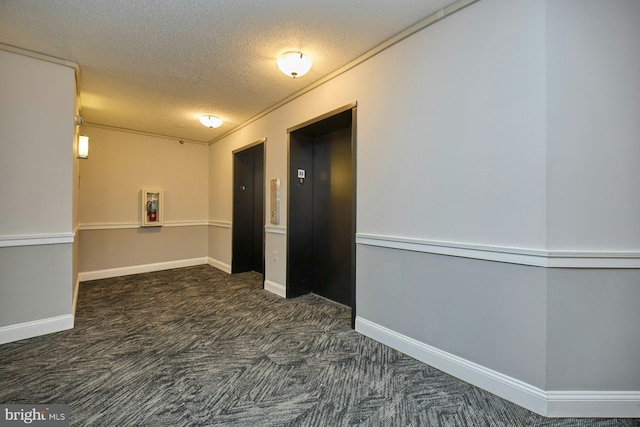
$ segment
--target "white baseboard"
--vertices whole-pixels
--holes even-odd
[[[356,331],[427,364],[541,415],[549,417],[632,417],[640,417],[640,391],[621,392],[617,391],[546,391],[501,373],[433,347],[357,316],[355,327]]]
[[[209,258],[205,257],[200,258],[196,258],[164,262],[140,265],[130,266],[79,273],[79,281],[84,281],[102,279],[150,272],[198,265],[207,264]]]
[[[449,353],[438,349],[359,317],[356,317],[356,331],[438,369],[524,407],[541,415],[546,415],[546,395],[544,391],[538,388]]]
[[[286,298],[286,286],[283,285],[269,280],[265,280],[264,285],[264,289],[268,291],[284,298]]]
[[[640,418],[640,391],[547,391],[548,399],[548,404],[547,417],[583,417],[606,418]]]
[[[70,329],[74,328],[74,316],[69,314],[43,319],[21,323],[4,327],[0,327],[0,344],[11,342]]]
[[[207,260],[207,264],[225,272],[229,274],[231,274],[231,265],[228,264],[210,257],[208,257]]]

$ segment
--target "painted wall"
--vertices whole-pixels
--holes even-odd
[[[78,153],[78,143],[73,143],[73,168],[72,213],[72,228],[74,235],[74,239],[72,253],[73,260],[72,279],[73,287],[72,291],[73,297],[73,303],[72,310],[75,316],[77,302],[77,298],[79,290],[79,249],[80,245],[79,232],[79,216],[80,168],[80,160],[77,155]],[[80,102],[78,90],[75,92],[74,115],[80,118]],[[74,128],[74,141],[78,141],[79,136],[81,135],[80,126],[75,125]],[[75,83],[77,89],[78,83],[76,78]]]
[[[545,6],[536,2],[516,3],[495,1],[474,5],[411,37],[211,146],[211,219],[231,221],[231,151],[262,137],[268,137],[266,178],[281,178],[283,203],[287,200],[287,128],[354,101],[358,101],[358,164],[357,225],[358,233],[433,240],[533,248],[546,248],[545,48]],[[267,278],[284,285],[284,237],[267,232]],[[283,205],[281,225],[286,225],[287,213]]]
[[[640,363],[628,354],[638,354],[635,326],[640,320],[625,302],[638,300],[639,202],[637,195],[640,173],[634,165],[639,153],[638,51],[630,52],[640,28],[637,2],[562,1],[558,2],[483,0],[429,27],[210,146],[210,219],[231,222],[231,151],[267,136],[266,179],[282,179],[282,225],[266,229],[266,288],[280,294],[286,284],[287,129],[349,103],[358,101],[357,145],[357,330],[535,411],[556,416],[638,416],[640,380],[624,372],[640,372]],[[215,248],[220,258],[231,259],[229,238]],[[632,269],[598,268],[615,258]],[[592,63],[601,54],[608,61]]]
[[[419,33],[211,146],[211,219],[231,220],[230,151],[261,137],[268,136],[266,178],[281,178],[283,201],[287,196],[287,128],[354,101],[358,101],[358,232],[397,237],[416,237],[438,241],[477,243],[533,248],[546,248],[546,149],[545,145],[544,6],[534,2],[514,4],[498,2],[474,5]],[[283,208],[281,224],[286,224],[287,212]],[[497,19],[504,25],[492,25]]]
[[[492,1],[476,4],[430,27],[366,62],[353,71],[354,96],[358,103],[358,232],[378,235],[421,238],[438,241],[490,244],[517,247],[540,248],[546,246],[545,140],[544,5],[536,2],[511,2]]]
[[[106,276],[104,271],[99,277],[111,277],[132,273],[128,271],[119,271],[125,267],[159,264],[160,263],[174,263],[178,261],[193,260],[189,265],[206,263],[204,259],[207,255],[207,226],[203,224],[194,226],[178,226],[84,230],[81,231],[80,261],[79,267],[83,280],[97,277],[87,276],[103,270],[115,270],[110,274]],[[171,264],[166,267],[175,267]]]
[[[640,269],[550,269],[547,295],[548,301],[547,329],[548,333],[548,375],[547,390],[605,390],[638,391],[640,387],[640,334],[637,327],[640,323],[640,311],[637,306],[640,299]]]
[[[458,356],[543,389],[546,382],[546,311],[547,293],[545,283],[547,270],[542,268],[383,248],[361,245],[357,252],[358,316],[442,351]]]
[[[140,201],[140,189],[145,188],[160,188],[164,190],[165,222],[206,220],[208,208],[208,178],[207,145],[188,143],[180,144],[178,140],[174,140],[127,132],[88,126],[84,126],[82,132],[90,137],[90,157],[80,163],[80,223],[84,225],[90,224],[139,223],[141,214]]]
[[[217,267],[227,272],[231,273],[232,211],[232,187],[233,181],[232,152],[237,146],[233,146],[222,151],[215,151],[209,148],[208,158],[209,162],[208,176],[209,192],[209,209],[208,216],[210,225],[208,232],[208,256]],[[255,140],[247,140],[242,145],[251,144]]]
[[[640,73],[640,48],[640,1],[600,2],[596,0],[547,1],[547,108],[548,184],[548,244],[550,249],[591,252],[604,257],[617,254],[637,258],[640,251],[640,167]],[[640,390],[640,357],[640,336],[635,325],[640,325],[640,311],[637,307],[640,296],[640,269],[617,269],[591,270],[557,269],[550,271],[548,285],[548,388],[552,390]]]
[[[201,263],[202,259],[207,257],[208,179],[208,149],[206,145],[190,143],[180,144],[178,140],[173,140],[129,132],[89,126],[84,126],[82,132],[90,137],[90,151],[89,158],[80,162],[80,191],[79,200],[80,234],[80,271],[84,280],[97,271],[112,270],[113,275],[122,274],[117,268],[197,259]],[[164,190],[164,227],[140,229],[141,211],[141,188],[158,188]]]
[[[549,248],[609,251],[640,251],[640,198],[637,191],[640,186],[640,95],[640,50],[637,45],[640,38],[640,1],[600,2],[596,0],[567,0],[547,3],[547,48],[548,164]]]
[[[4,332],[8,332],[11,327],[16,328],[29,322],[44,322],[62,316],[68,316],[69,327],[73,326],[72,309],[72,244],[51,244],[26,246],[6,247],[0,248],[0,276],[1,280],[0,293],[0,343],[12,340],[6,338]],[[24,338],[40,334],[36,333],[19,337]]]
[[[74,233],[73,229],[74,123],[75,81],[74,68],[0,50],[0,195],[2,201],[0,208],[0,342],[17,339],[72,327],[73,251]]]
[[[2,112],[0,116],[0,137],[3,154],[0,158],[0,193],[2,197],[0,235],[64,233],[72,230],[72,187],[75,77],[73,68],[66,67],[0,50],[0,65],[3,77],[0,81]]]
[[[90,159],[80,163],[79,223],[81,271],[120,270],[136,265],[205,258],[223,269],[231,263],[232,197],[232,151],[267,137],[265,179],[281,178],[281,225],[266,228],[266,285],[278,293],[286,284],[287,129],[349,103],[358,101],[357,226],[357,329],[420,358],[538,412],[559,415],[585,415],[585,408],[597,416],[639,415],[640,365],[636,326],[640,320],[632,302],[638,301],[640,239],[638,186],[640,173],[634,162],[639,158],[638,100],[640,55],[633,42],[639,39],[640,5],[632,1],[599,2],[594,0],[536,1],[483,0],[429,27],[208,147],[131,133],[88,127],[83,131],[91,137]],[[73,233],[71,153],[74,72],[0,54],[2,68],[11,79],[0,83],[2,94],[0,188],[4,200],[0,235],[40,233]],[[44,270],[22,271],[30,266],[16,264],[28,248],[2,249],[2,292],[13,300],[28,299]],[[164,187],[167,228],[139,231],[139,190],[144,186]],[[48,289],[60,301],[36,312],[53,317],[70,302],[70,288]],[[55,125],[32,133],[31,108],[43,108]],[[56,282],[71,281],[71,261],[63,261],[51,275]],[[546,268],[557,250],[574,255],[558,268]],[[613,257],[630,260],[630,269],[600,267]],[[9,325],[30,320],[7,308]],[[62,245],[41,245],[32,252],[59,251]],[[18,295],[14,282],[36,284]],[[51,218],[36,210],[54,203]],[[30,144],[10,144],[6,141],[34,141]],[[46,187],[44,198],[32,197]],[[15,158],[30,158],[24,166]]]

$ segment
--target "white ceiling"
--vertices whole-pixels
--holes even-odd
[[[454,0],[107,0],[0,0],[0,43],[45,54],[77,63],[80,67],[81,115],[87,123],[128,129],[207,143],[364,54],[391,37],[448,5]],[[287,77],[276,68],[275,59],[280,53],[299,50],[313,58],[313,66],[308,75],[295,79]],[[206,128],[197,121],[198,116],[206,113],[218,115],[226,122],[216,130]]]

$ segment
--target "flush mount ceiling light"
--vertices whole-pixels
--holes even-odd
[[[205,126],[209,128],[217,128],[221,126],[223,122],[224,121],[220,118],[216,116],[210,115],[202,115],[199,119],[201,123]]]
[[[299,52],[288,52],[277,59],[277,66],[283,73],[293,78],[300,77],[307,73],[310,69],[312,65],[311,59]]]

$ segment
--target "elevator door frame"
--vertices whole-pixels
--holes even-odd
[[[314,125],[319,127],[323,126],[322,122],[330,122],[331,118],[351,110],[351,217],[350,250],[351,254],[350,273],[350,287],[351,327],[355,328],[356,308],[356,246],[355,242],[356,226],[356,195],[356,186],[357,143],[356,139],[357,131],[357,103],[351,103],[293,127],[287,130],[288,139],[287,152],[288,157],[287,162],[288,169],[287,184],[287,250],[286,297],[290,298],[311,292],[311,287],[298,289],[292,283],[292,279],[296,280],[294,269],[294,264],[301,254],[297,253],[291,253],[291,239],[296,237],[292,235],[291,195],[292,175],[298,173],[291,168],[298,168],[297,164],[292,164],[291,141],[291,134],[306,127]],[[331,131],[331,126],[326,130]],[[336,127],[333,131],[340,129]]]

